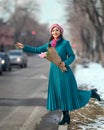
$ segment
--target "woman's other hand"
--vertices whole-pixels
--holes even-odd
[[[64,67],[65,65],[65,63],[63,62],[61,62],[60,67]]]
[[[67,67],[66,69],[65,64],[66,63],[62,62],[61,63],[59,66],[59,68],[63,71],[61,72],[67,71]]]
[[[16,42],[15,46],[16,44],[16,48],[17,47],[21,49],[25,48],[24,47],[24,45],[22,43]]]

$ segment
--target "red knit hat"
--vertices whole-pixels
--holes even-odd
[[[51,25],[50,29],[50,33],[51,33],[53,28],[57,27],[61,32],[63,34],[64,31],[62,27],[58,24],[55,24]]]

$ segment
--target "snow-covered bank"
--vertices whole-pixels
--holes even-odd
[[[102,99],[104,100],[104,68],[101,68],[103,67],[99,64],[95,63],[89,63],[88,68],[84,68],[83,65],[78,65],[76,66],[75,75],[78,85],[78,86],[81,85],[87,85],[89,89],[92,88],[96,88],[98,89],[98,93],[100,94]]]
[[[104,130],[104,68],[99,64],[95,63],[89,63],[88,68],[84,68],[84,66],[82,65],[77,65],[75,71],[75,75],[77,82],[78,86],[81,87],[88,87],[88,89],[97,88],[102,100],[103,100],[102,102],[98,102],[97,100],[93,99],[91,99],[89,103],[84,107],[81,109],[74,111],[70,113],[71,118],[71,122],[69,126],[68,125],[68,130]]]

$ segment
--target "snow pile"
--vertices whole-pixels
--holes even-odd
[[[100,94],[102,100],[103,99],[104,101],[104,67],[103,69],[101,65],[97,63],[91,63],[93,62],[89,63],[88,68],[84,68],[83,65],[77,65],[76,68],[75,75],[77,82],[78,86],[81,85],[87,85],[89,89],[96,88],[98,89],[98,93]]]
[[[104,118],[100,117],[96,120],[95,119],[95,123],[91,123],[87,125],[88,124],[84,125],[80,125],[80,128],[82,128],[82,130],[104,130]]]

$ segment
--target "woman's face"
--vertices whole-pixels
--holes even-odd
[[[53,37],[55,38],[53,39],[56,39],[60,36],[61,32],[57,27],[55,27],[51,30],[53,31],[51,32]]]

